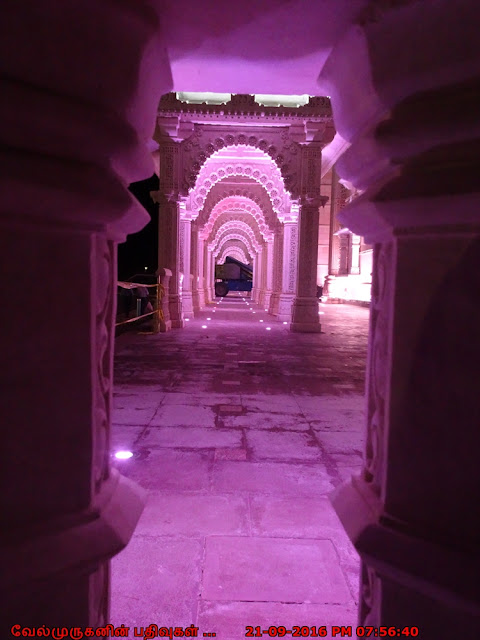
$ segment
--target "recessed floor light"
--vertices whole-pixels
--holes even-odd
[[[206,329],[207,327],[207,325],[202,325],[202,329]]]
[[[286,325],[289,323],[286,321],[284,321],[283,324]]]
[[[266,327],[266,330],[269,331],[271,330],[271,327]]]
[[[207,321],[210,321],[211,319],[211,317],[209,317],[208,316]]]
[[[258,321],[262,323],[265,321],[262,319],[261,319]]]
[[[132,457],[133,457],[133,453],[130,451],[124,450],[120,450],[122,451],[117,451],[115,454],[115,458],[120,459],[128,459]]]

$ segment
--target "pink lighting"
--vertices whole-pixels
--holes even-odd
[[[115,458],[122,460],[128,459],[132,457],[133,457],[133,453],[131,451],[125,450],[120,450],[115,453]]]

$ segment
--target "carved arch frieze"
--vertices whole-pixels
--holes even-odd
[[[283,216],[291,200],[290,194],[286,188],[282,177],[276,166],[272,162],[268,163],[252,160],[224,158],[219,156],[217,162],[210,161],[203,166],[199,173],[194,186],[190,192],[192,209],[200,211],[204,207],[205,201],[210,191],[217,183],[229,178],[242,177],[260,184],[267,192],[273,209],[279,219]]]
[[[249,264],[251,257],[250,255],[245,253],[241,247],[232,244],[224,248],[218,259],[218,264],[223,264],[227,256],[234,258],[245,264]]]
[[[250,256],[250,262],[253,261],[253,256],[256,255],[255,252],[251,252],[246,245],[244,240],[240,238],[230,238],[220,245],[212,254],[216,262],[219,254],[225,252],[223,251],[229,250],[233,247],[238,248],[242,250],[246,256]]]
[[[260,250],[260,246],[255,246],[252,242],[251,238],[247,235],[237,230],[238,231],[222,234],[217,238],[212,241],[208,246],[212,253],[217,254],[228,240],[238,240],[244,243],[250,255],[255,255]]]
[[[268,225],[262,210],[256,203],[247,199],[231,198],[227,198],[216,205],[211,212],[208,220],[203,227],[202,231],[204,235],[208,235],[214,227],[216,221],[222,214],[229,213],[238,213],[250,215],[254,219],[259,230],[265,240],[270,239],[273,235]]]
[[[288,128],[264,129],[257,128],[241,132],[233,132],[229,129],[208,129],[197,124],[192,135],[181,143],[183,162],[183,180],[181,188],[184,194],[195,188],[198,181],[199,175],[207,164],[207,160],[223,149],[242,147],[250,147],[263,152],[270,160],[280,174],[285,187],[294,197],[298,197],[300,185],[300,168],[301,160],[300,145],[289,137]]]
[[[250,226],[243,222],[237,221],[233,221],[225,222],[218,228],[215,234],[211,234],[212,239],[209,244],[218,244],[218,242],[225,233],[234,232],[242,233],[249,238],[253,246],[259,251],[263,243],[259,242]]]
[[[221,182],[211,189],[206,198],[202,209],[197,219],[200,225],[205,224],[216,205],[223,201],[234,202],[241,202],[250,201],[259,207],[262,212],[266,222],[270,229],[273,230],[278,226],[278,218],[273,209],[270,198],[264,187],[252,181],[250,184],[241,183],[236,186],[231,185],[220,188],[222,184]],[[290,197],[286,194],[287,206],[283,209],[288,212],[291,208]]]
[[[260,231],[259,227],[255,220],[248,214],[237,212],[225,212],[217,217],[208,237],[213,237],[221,227],[223,227],[228,224],[232,229],[236,226],[240,228],[247,228],[252,231],[256,240],[260,244],[267,240],[268,236]]]

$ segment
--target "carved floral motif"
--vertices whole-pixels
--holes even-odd
[[[372,285],[372,295],[370,311],[370,342],[369,357],[367,366],[368,374],[367,381],[367,427],[364,477],[370,483],[375,493],[379,496],[381,491],[384,463],[384,448],[389,356],[388,351],[388,340],[389,332],[391,291],[387,284],[392,281],[392,276],[394,253],[393,242],[381,244],[376,244],[374,248],[374,255]]]
[[[92,249],[94,253],[93,268],[93,280],[95,288],[94,300],[95,308],[95,381],[94,396],[95,400],[94,419],[94,447],[93,468],[94,490],[97,495],[103,483],[109,476],[109,447],[112,387],[111,383],[113,372],[113,334],[114,312],[114,297],[113,292],[114,282],[115,244],[104,237],[97,234],[92,241]]]

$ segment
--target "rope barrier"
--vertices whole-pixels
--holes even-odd
[[[164,320],[164,315],[160,305],[161,300],[165,294],[165,286],[159,283],[153,284],[147,284],[131,282],[118,281],[117,285],[125,289],[150,288],[154,288],[155,292],[153,302],[153,310],[122,321],[114,323],[116,328],[117,327],[132,323],[146,318],[152,316],[154,320],[154,329],[153,333],[157,333],[159,330],[159,323]],[[137,304],[137,315],[139,310],[139,301],[147,298],[150,304],[152,304],[151,295],[145,296],[137,296],[136,300]]]

